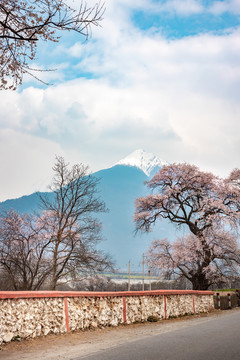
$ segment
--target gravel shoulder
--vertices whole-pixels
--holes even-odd
[[[121,325],[117,327],[100,328],[57,335],[53,334],[33,339],[22,340],[21,342],[11,342],[0,347],[0,360],[70,360],[78,357],[82,357],[105,349],[151,336],[171,331],[188,326],[197,326],[200,322],[209,321],[214,317],[225,316],[230,312],[239,312],[240,308],[235,309],[223,311],[214,311],[210,313],[190,316],[174,319],[160,321],[156,323],[140,323],[128,325]]]

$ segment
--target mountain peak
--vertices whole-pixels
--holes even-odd
[[[153,154],[147,152],[142,149],[138,149],[130,154],[126,157],[115,164],[116,165],[123,165],[132,166],[136,167],[140,169],[148,176],[150,176],[151,172],[157,167],[162,167],[163,165],[167,165],[169,164],[165,161],[159,158]]]

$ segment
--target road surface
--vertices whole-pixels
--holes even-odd
[[[130,360],[196,360],[240,360],[240,312],[231,314],[230,310],[227,315],[223,317],[213,317],[201,322],[196,321],[188,324],[186,327],[174,329],[168,332],[151,336],[144,339],[138,340],[96,353],[93,355],[81,357],[76,357],[71,360]]]

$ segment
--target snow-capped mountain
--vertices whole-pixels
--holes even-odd
[[[161,160],[152,154],[147,153],[142,150],[137,150],[110,168],[98,171],[92,175],[99,179],[98,189],[100,198],[105,202],[109,212],[105,214],[98,215],[103,225],[103,235],[105,240],[98,246],[103,250],[111,254],[117,265],[120,269],[127,269],[129,259],[133,269],[139,269],[142,256],[147,250],[152,240],[166,237],[170,239],[177,237],[175,228],[170,224],[165,221],[160,221],[153,227],[153,231],[148,234],[142,233],[135,234],[135,225],[133,219],[135,208],[135,199],[148,194],[148,189],[144,183],[163,165],[168,163]],[[0,210],[6,210],[11,208],[22,213],[29,213],[33,211],[39,211],[39,195],[36,193],[16,199],[13,199],[0,203]],[[46,193],[47,196],[51,196],[51,193]]]
[[[163,166],[164,165],[169,165],[166,161],[159,158],[153,154],[152,153],[148,153],[142,149],[138,149],[126,157],[115,164],[116,165],[122,165],[133,166],[138,168],[141,170],[148,176],[157,168],[157,170]]]

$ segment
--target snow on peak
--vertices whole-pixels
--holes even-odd
[[[134,166],[140,169],[148,176],[149,176],[153,169],[157,167],[162,167],[163,165],[167,165],[169,164],[165,161],[159,158],[153,154],[152,153],[148,153],[141,149],[135,151],[126,157],[115,164],[116,165],[123,165]]]

